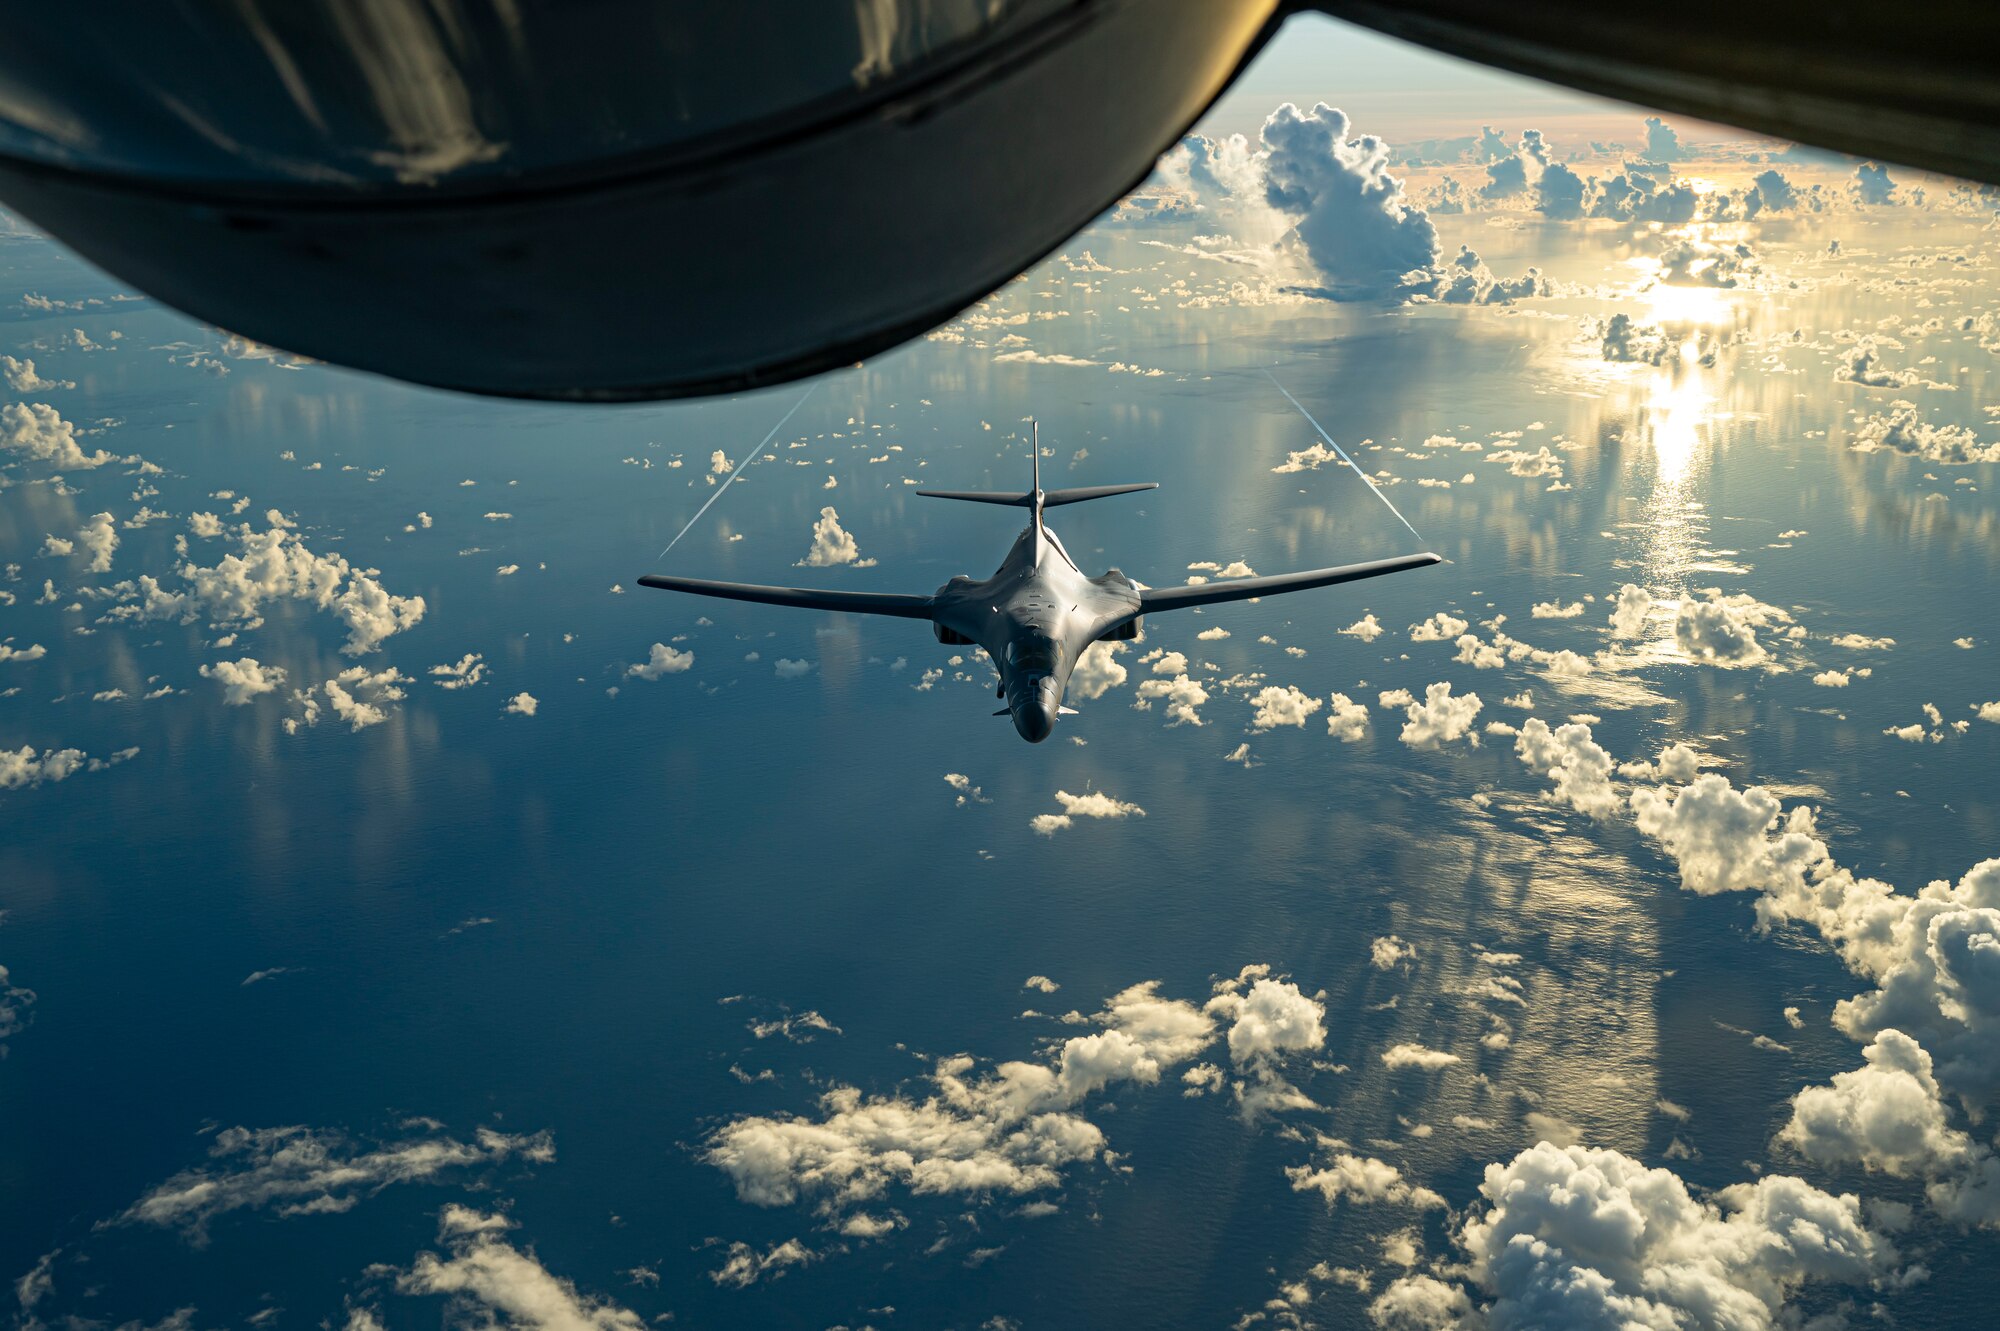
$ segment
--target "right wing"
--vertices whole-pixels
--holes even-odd
[[[1169,588],[1148,588],[1141,591],[1140,613],[1151,613],[1178,608],[1279,594],[1379,576],[1442,562],[1442,557],[1430,552],[1340,567]]]
[[[838,612],[868,614],[927,620],[933,618],[933,599],[929,596],[803,589],[647,574],[638,580],[641,586],[721,598]]]

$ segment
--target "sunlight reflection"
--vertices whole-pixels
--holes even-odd
[[[1648,303],[1648,320],[1658,324],[1715,326],[1730,322],[1735,318],[1731,290],[1713,287],[1678,285],[1656,282],[1641,294]]]

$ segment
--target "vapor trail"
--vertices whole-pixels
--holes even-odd
[[[817,387],[817,382],[807,388],[805,392],[773,427],[761,443],[743,459],[689,521],[661,552],[662,559],[680,539],[684,537],[748,465],[763,454],[777,434],[813,393]]]
[[[1265,369],[1266,376],[1316,430],[1320,436],[1351,469],[1357,473],[1368,487],[1420,542],[1423,538],[1387,497],[1299,402],[1269,371]]]

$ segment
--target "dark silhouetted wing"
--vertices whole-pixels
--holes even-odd
[[[1442,557],[1429,552],[1339,567],[1170,588],[1142,589],[1140,613],[1152,613],[1179,608],[1280,594],[1348,582],[1389,574],[1442,562]]]
[[[930,596],[804,589],[648,574],[637,581],[643,586],[698,595],[835,612],[879,615],[926,620],[932,619],[933,602]]]

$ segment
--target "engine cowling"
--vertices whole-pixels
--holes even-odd
[[[1118,625],[1100,635],[1098,641],[1133,641],[1139,638],[1142,630],[1142,617],[1134,616],[1133,618]]]

